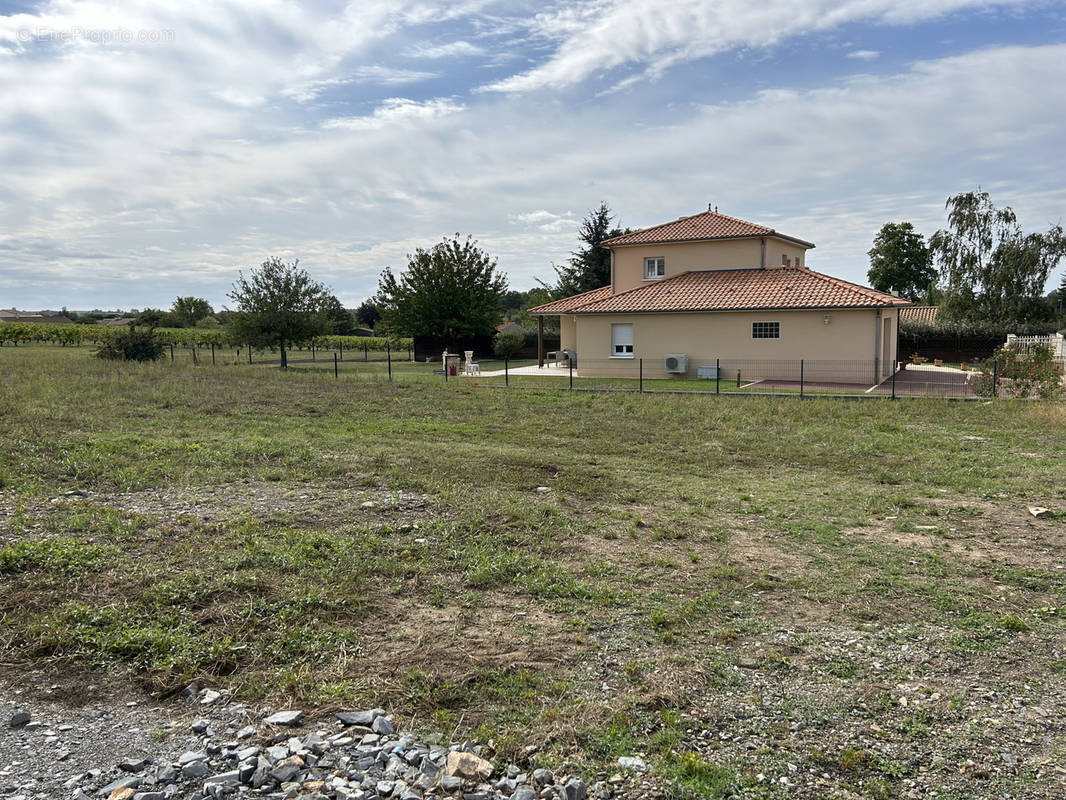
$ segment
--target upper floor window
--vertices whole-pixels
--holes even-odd
[[[665,277],[665,259],[661,257],[657,258],[645,258],[645,279],[653,279]]]
[[[775,321],[773,322],[752,322],[752,339],[780,339],[780,323]]]

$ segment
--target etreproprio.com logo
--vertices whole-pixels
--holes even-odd
[[[167,29],[128,29],[124,28],[102,29],[75,27],[63,29],[47,27],[18,29],[16,38],[19,43],[26,44],[35,42],[46,43],[67,43],[80,41],[95,44],[145,44],[168,43],[175,41],[175,31]]]

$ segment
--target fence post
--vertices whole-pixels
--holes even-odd
[[[211,344],[211,349],[212,365],[216,364],[215,363],[215,345],[213,341]]]
[[[739,368],[738,367],[736,381],[736,386],[737,390],[739,390],[741,383],[741,369]]]
[[[247,346],[248,356],[248,363],[252,365],[252,347],[249,343]]]
[[[998,359],[995,359],[993,363],[993,385],[992,398],[997,400],[998,396]]]
[[[509,359],[505,357],[505,387],[509,387]]]
[[[569,388],[572,392],[573,386],[573,360],[568,358],[569,376]]]
[[[392,381],[391,349],[391,344],[387,341],[386,343],[387,351],[388,377],[389,381]]]
[[[364,343],[364,362],[368,361],[368,345]]]
[[[804,396],[804,359],[800,359],[800,398],[802,399]]]
[[[720,358],[716,358],[715,386],[715,391],[716,395],[720,393]]]
[[[174,346],[172,342],[170,345],[170,351],[171,359],[173,362],[175,357],[174,354]]]
[[[334,365],[335,379],[339,379],[338,356],[335,352],[334,357]]]
[[[312,355],[312,362],[316,361],[316,348],[314,344],[312,343],[311,347]]]
[[[893,370],[891,378],[891,399],[894,400],[896,399],[896,374],[898,370],[895,369],[895,364],[893,364]]]
[[[639,393],[643,394],[643,360],[644,359],[640,358],[638,363],[639,377]]]
[[[409,345],[407,349],[408,349],[408,361],[413,361],[412,349],[410,345]]]

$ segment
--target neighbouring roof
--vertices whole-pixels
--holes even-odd
[[[900,323],[909,322],[914,322],[931,325],[936,322],[938,310],[938,306],[912,306],[900,310]]]
[[[534,315],[569,313],[586,304],[611,297],[611,286],[600,287],[600,288],[528,309],[527,313]]]
[[[609,287],[529,310],[535,314],[676,312],[810,309],[896,307],[910,305],[908,300],[799,267],[694,271],[667,278],[612,296]],[[561,306],[568,301],[575,301],[566,307]]]
[[[630,245],[722,239],[774,236],[800,244],[808,248],[814,248],[814,244],[794,237],[781,234],[772,228],[732,217],[713,211],[701,213],[615,237],[602,243],[610,247]]]
[[[107,318],[99,320],[97,324],[107,326],[111,326],[116,327],[130,324],[130,323],[135,321],[135,318]]]
[[[513,321],[509,321],[496,325],[494,329],[498,332],[525,332],[525,328]]]

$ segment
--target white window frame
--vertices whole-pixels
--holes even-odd
[[[780,339],[780,321],[751,321],[751,339]],[[766,326],[759,329],[758,334],[756,326]]]
[[[615,323],[611,325],[611,353],[610,358],[619,358],[630,359],[634,358],[634,335],[632,323]],[[624,329],[628,329],[628,334],[626,335]],[[620,336],[617,334],[624,334]]]
[[[646,257],[644,260],[644,280],[658,280],[665,277],[665,257]]]

